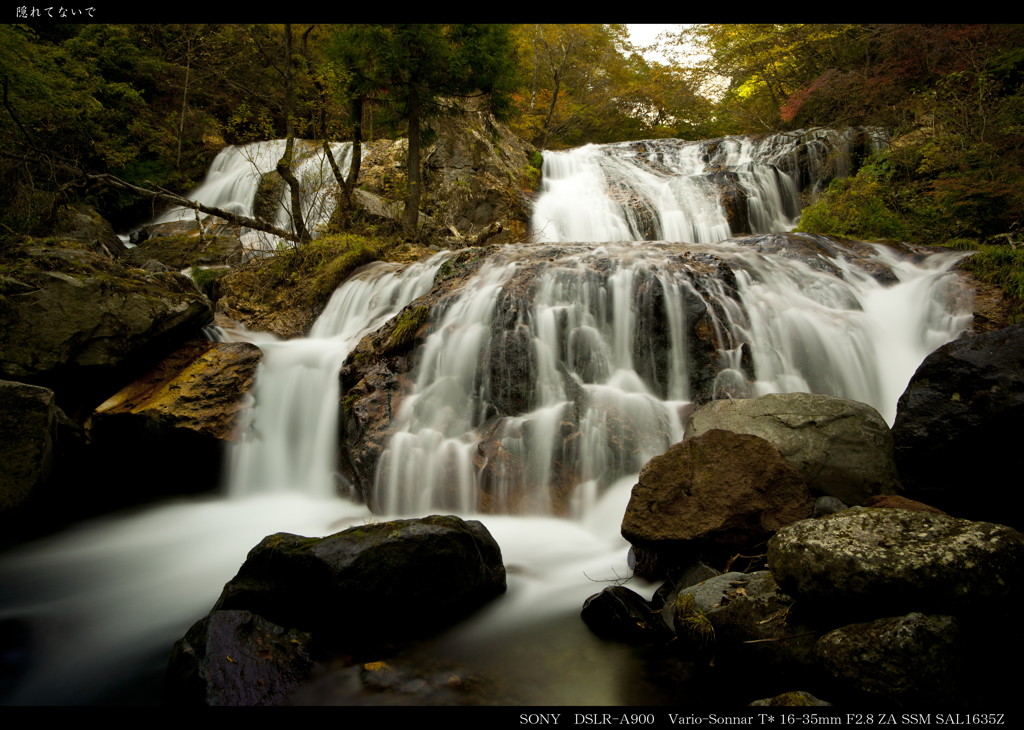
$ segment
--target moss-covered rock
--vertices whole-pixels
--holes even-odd
[[[844,626],[821,637],[815,646],[815,652],[823,669],[841,684],[850,696],[860,699],[885,699],[901,702],[957,703],[960,693],[962,671],[967,669],[963,662],[964,649],[957,620],[951,616],[914,613],[903,616],[877,619],[869,622]]]
[[[284,338],[301,336],[307,333],[337,287],[362,266],[382,258],[386,255],[389,245],[381,240],[353,234],[335,234],[322,237],[301,246],[279,251],[272,257],[256,259],[234,269],[217,281],[220,295],[217,304],[218,311],[253,330],[268,331]]]
[[[851,615],[876,615],[882,605],[890,615],[903,611],[960,613],[980,608],[987,602],[1002,602],[1020,597],[1023,587],[1019,578],[1024,574],[1024,535],[1007,526],[976,522],[915,510],[855,508],[817,519],[805,520],[781,529],[768,543],[768,562],[781,588],[799,600]]]
[[[239,238],[241,232],[237,227],[214,223],[208,225],[201,236],[195,229],[196,225],[187,226],[183,223],[172,223],[153,228],[150,237],[121,254],[120,259],[134,267],[145,268],[148,261],[156,260],[172,270],[182,270],[193,266],[208,265],[237,265],[243,261],[242,243]]]

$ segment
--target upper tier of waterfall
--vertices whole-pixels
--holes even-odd
[[[846,175],[864,155],[886,144],[883,131],[871,129],[815,129],[761,136],[739,136],[694,142],[671,139],[586,146],[562,152],[545,152],[542,188],[534,209],[532,227],[534,240],[544,242],[620,241],[657,240],[713,243],[739,234],[787,231],[793,227],[803,206],[804,193],[818,192],[829,180]]]

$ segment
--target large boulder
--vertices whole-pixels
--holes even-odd
[[[896,461],[906,497],[925,502],[962,518],[999,521],[1019,528],[1024,526],[1024,492],[1013,486],[1013,474],[1020,471],[1016,456],[1020,443],[1020,425],[1024,420],[1024,324],[950,342],[930,354],[921,364],[900,399],[893,428]]]
[[[712,401],[694,410],[689,416],[685,431],[688,436],[697,436],[713,429],[723,429],[757,436],[774,444],[803,476],[812,492],[837,497],[847,504],[860,505],[873,495],[893,492],[900,486],[892,452],[892,438],[888,426],[875,409],[860,402],[824,395],[800,393],[766,395],[756,398]]]
[[[817,519],[805,520],[781,529],[768,543],[768,562],[782,590],[801,601],[851,615],[877,614],[881,606],[890,615],[907,611],[960,613],[992,603],[1003,604],[1021,596],[1024,570],[1024,535],[1007,526],[976,522],[916,510],[855,508]]]
[[[506,590],[505,573],[498,545],[481,523],[450,516],[432,516],[419,519],[392,521],[355,527],[325,538],[307,538],[280,532],[266,538],[252,550],[236,576],[225,587],[213,610],[249,610],[279,625],[313,631],[320,638],[350,648],[365,648],[404,638],[423,635],[452,623]]]
[[[450,516],[432,516],[423,518],[366,524],[324,538],[310,538],[284,533],[268,536],[251,550],[236,576],[228,583],[208,616],[195,624],[175,646],[167,674],[168,695],[173,703],[227,705],[284,704],[296,688],[310,680],[313,654],[336,666],[380,659],[412,639],[424,637],[459,620],[506,590],[505,571],[498,545],[483,524]],[[376,660],[363,667],[385,665]]]
[[[3,305],[0,309],[0,376],[53,387],[64,398],[73,393],[87,400],[115,380],[114,374],[156,358],[192,336],[213,318],[211,305],[188,278],[176,273],[149,273],[136,269],[128,269],[102,255],[77,248],[36,242],[20,246],[16,253],[6,252],[15,275],[2,282]]]
[[[812,503],[804,480],[775,447],[760,437],[719,430],[713,430],[674,445],[645,465],[633,490],[622,524],[622,534],[630,542],[646,551],[666,556],[693,553],[717,556],[746,550],[763,542],[780,528],[810,515]]]
[[[117,473],[131,475],[126,484],[137,490],[137,473],[147,471],[146,488],[148,494],[167,492],[177,493],[199,491],[215,487],[221,478],[225,446],[236,439],[236,421],[252,399],[248,397],[262,353],[255,345],[244,343],[215,343],[207,341],[194,341],[178,349],[145,375],[126,386],[98,407],[90,419],[90,434],[98,463],[118,463]],[[187,459],[166,459],[159,470],[151,469],[154,459],[161,459],[168,454],[188,454]],[[105,479],[109,486],[118,482],[116,475],[110,473]]]

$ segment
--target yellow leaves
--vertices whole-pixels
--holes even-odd
[[[379,671],[390,668],[386,662],[380,661],[376,661],[374,662],[368,662],[363,664],[363,669],[366,671]]]

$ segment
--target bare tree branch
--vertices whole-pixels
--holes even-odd
[[[88,179],[101,183],[111,184],[118,187],[132,191],[138,194],[164,200],[179,206],[191,209],[221,218],[233,224],[266,232],[286,240],[298,243],[302,241],[298,235],[262,221],[245,216],[236,214],[191,200],[166,190],[140,187],[109,174],[88,174]]]

